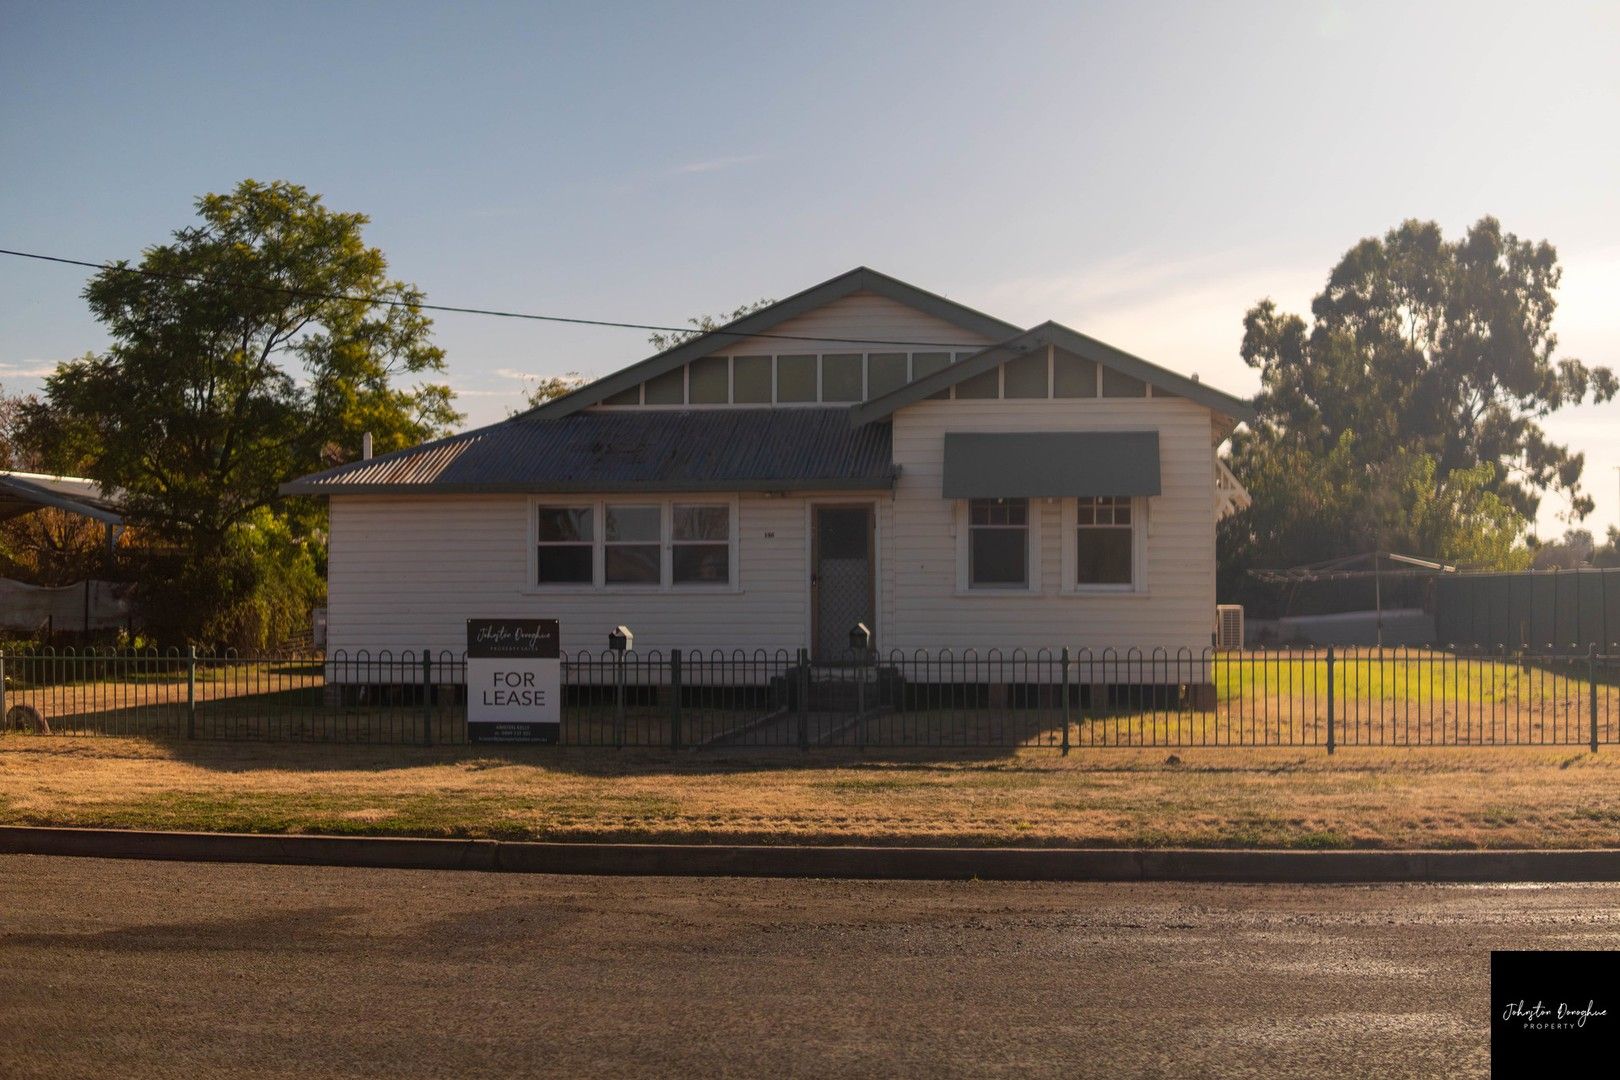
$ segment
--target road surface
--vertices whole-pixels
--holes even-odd
[[[1266,886],[861,882],[568,877],[226,865],[0,856],[0,1077],[153,1077],[776,1076],[1415,1076],[1486,1074],[1488,963],[1491,947],[1620,948],[1620,889],[1606,886]]]

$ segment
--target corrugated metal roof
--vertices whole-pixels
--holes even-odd
[[[890,488],[895,476],[888,423],[852,427],[847,408],[795,407],[746,409],[593,411],[552,419],[521,417],[410,449],[307,476],[281,486],[282,494],[534,492],[869,489]]]
[[[97,480],[5,470],[0,472],[0,520],[23,515],[48,506],[115,524],[122,523],[115,499],[107,497]]]

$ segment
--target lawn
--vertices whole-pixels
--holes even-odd
[[[1045,751],[867,753],[840,750],[655,752],[541,748],[486,749],[189,742],[0,736],[0,823],[243,831],[679,842],[872,843],[1331,848],[1620,847],[1620,752],[1540,749],[1349,749],[1337,755],[1279,749],[1091,750],[1063,758]]]

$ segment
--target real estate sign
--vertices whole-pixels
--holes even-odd
[[[558,619],[468,619],[466,657],[468,738],[475,742],[530,742],[557,743],[560,735],[560,631]]]

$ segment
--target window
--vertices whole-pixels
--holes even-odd
[[[685,403],[685,368],[676,368],[652,378],[644,383],[644,403],[648,405],[679,405]]]
[[[609,504],[604,511],[604,582],[608,584],[658,584],[662,581],[661,560],[661,508],[657,505],[626,506]]]
[[[723,585],[730,582],[730,508],[725,504],[703,505],[674,504],[672,508],[671,546],[672,552],[672,577],[674,585],[705,584]]]
[[[907,382],[907,353],[874,353],[868,357],[868,398],[876,398],[898,389]]]
[[[1147,397],[1147,383],[1109,368],[1104,368],[1102,372],[1102,394],[1106,397]]]
[[[957,399],[994,399],[1000,397],[1000,367],[995,367],[962,380],[955,385],[955,395]]]
[[[1004,366],[1004,397],[1009,398],[1048,398],[1048,375],[1047,352],[1046,348],[1039,348],[1025,355],[1009,361]]]
[[[535,560],[530,574],[533,587],[578,586],[637,591],[734,586],[735,501],[683,503],[660,498],[656,501],[564,505],[535,503]]]
[[[951,362],[950,353],[935,352],[913,353],[912,360],[912,381],[917,381],[946,368]],[[950,390],[948,388],[930,395],[930,399],[950,398]]]
[[[541,506],[537,510],[537,582],[541,584],[592,584],[594,580],[593,509],[588,507]]]
[[[1098,396],[1098,379],[1097,364],[1061,349],[1054,349],[1053,376],[1055,396],[1061,398],[1093,398]]]
[[[1076,586],[1131,586],[1135,584],[1135,525],[1137,516],[1132,498],[1119,496],[1079,497],[1076,507],[1074,578],[1071,583]]]
[[[733,372],[735,403],[770,403],[772,399],[772,358],[768,356],[740,356],[735,358]]]
[[[1028,586],[1029,504],[1027,499],[971,499],[968,508],[968,584],[970,588],[1022,588]]]
[[[830,354],[822,357],[822,383],[821,402],[850,402],[862,400],[863,387],[863,356],[859,354]]]
[[[782,403],[815,402],[817,398],[817,376],[818,358],[814,355],[787,355],[777,357],[777,401]]]
[[[710,356],[693,361],[690,367],[688,382],[688,396],[690,404],[726,404],[730,398],[730,374],[728,357]]]

